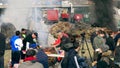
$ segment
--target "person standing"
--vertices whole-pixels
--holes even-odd
[[[14,64],[19,64],[21,53],[20,52],[22,45],[23,47],[22,40],[20,37],[20,31],[16,31],[14,37],[13,35],[10,39],[10,43],[12,52],[11,57],[12,55],[11,60],[12,60],[11,63],[12,65],[10,66],[14,67]]]
[[[102,38],[104,37],[104,33],[101,29],[100,31],[99,29],[98,34],[94,39],[93,43],[94,51],[94,60],[96,61],[99,56],[98,57],[98,52],[96,51],[101,50],[105,51],[109,49],[108,45],[106,45],[106,39]]]
[[[4,68],[4,55],[6,43],[5,44],[6,39],[5,35],[1,33],[0,34],[0,68]]]

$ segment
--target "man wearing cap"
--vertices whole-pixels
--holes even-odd
[[[22,55],[21,59],[24,59],[25,57],[25,53],[27,49],[32,48],[36,48],[37,45],[36,42],[38,35],[38,33],[34,32],[34,33],[27,35],[25,39],[24,37],[22,50]]]

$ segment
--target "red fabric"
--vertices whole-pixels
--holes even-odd
[[[27,61],[37,60],[36,59],[34,56],[29,56],[31,57],[26,57],[24,60],[24,62]]]
[[[54,21],[58,20],[58,10],[47,10],[47,19],[51,21],[56,20]]]
[[[59,45],[61,42],[61,37],[59,35],[58,37],[53,44],[55,47]],[[62,33],[62,36],[64,36],[68,38],[69,37],[68,34],[64,33]]]
[[[55,47],[61,43],[61,38],[59,36],[58,39],[57,38],[53,44]]]
[[[61,16],[63,18],[69,18],[69,14],[67,13],[62,13]]]
[[[62,59],[62,57],[57,57],[58,62],[60,62]]]
[[[64,33],[62,33],[63,35],[64,36],[68,38],[69,37],[68,34]]]

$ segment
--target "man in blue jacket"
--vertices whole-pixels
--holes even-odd
[[[13,68],[14,64],[18,64],[20,60],[21,53],[20,52],[22,45],[23,47],[22,40],[20,37],[20,31],[16,31],[14,36],[11,37],[10,42],[12,52],[11,57],[12,62],[11,63]]]

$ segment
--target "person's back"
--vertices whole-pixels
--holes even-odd
[[[42,49],[38,49],[38,54],[37,52],[36,57],[38,62],[43,64],[44,68],[49,68],[48,59],[47,53],[46,55],[45,53]]]
[[[20,64],[18,68],[44,68],[42,64],[38,62],[37,62],[25,61],[27,62],[23,62],[21,65]]]
[[[66,52],[65,57],[64,57],[62,62],[61,65],[62,68],[82,68],[80,67],[84,68],[87,68],[87,63],[85,63],[85,59],[79,56],[78,53],[79,49],[80,49],[79,45],[74,46],[73,48],[71,48]],[[82,64],[83,63],[85,64]]]
[[[14,44],[15,40],[19,38],[20,37],[15,35],[11,37],[10,42],[11,47],[12,51],[18,51],[18,49]]]
[[[20,58],[20,54],[21,56],[20,52],[22,45],[23,47],[22,40],[20,37],[20,31],[16,31],[14,36],[11,37],[10,42],[12,53],[11,54],[11,58],[12,62],[11,60],[12,67],[14,67],[14,64],[19,64]]]
[[[77,67],[74,60],[74,56],[76,56],[77,52],[73,49],[71,49],[67,52],[66,53],[65,57],[64,57],[62,62],[61,65],[62,68],[69,68],[69,67],[73,68],[77,68]]]

